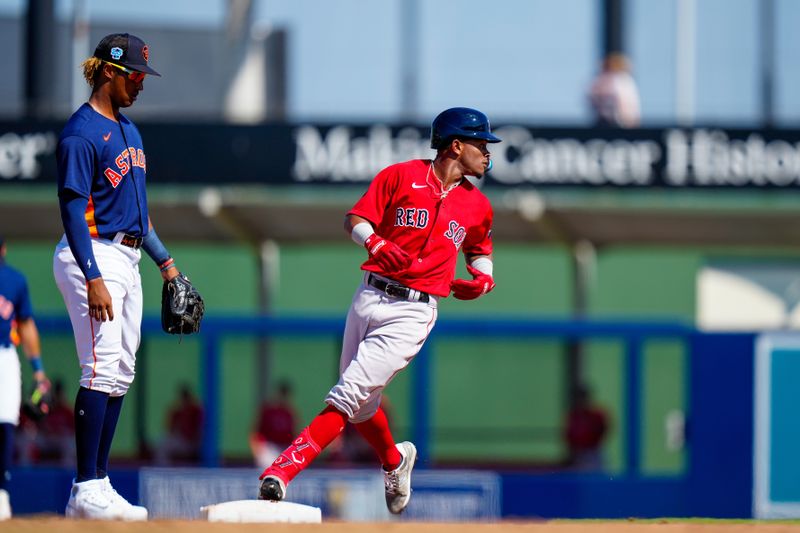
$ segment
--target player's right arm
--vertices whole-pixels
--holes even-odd
[[[364,194],[353,207],[345,218],[345,229],[349,234],[354,242],[365,247],[371,259],[381,268],[384,275],[391,276],[405,270],[410,266],[412,259],[407,252],[393,242],[377,234],[372,221],[380,221],[391,204],[391,199],[400,181],[400,177],[397,171],[397,165],[392,165],[378,173]]]
[[[23,280],[23,284],[16,303],[16,313],[17,330],[23,349],[32,369],[34,378],[39,388],[39,394],[45,394],[51,385],[45,373],[41,355],[41,345],[39,333],[33,317],[33,311],[29,294],[27,281]]]
[[[348,234],[352,236],[353,229],[359,224],[366,223],[372,228],[372,224],[366,219],[357,215],[352,214],[348,214],[345,218],[344,222],[344,226],[345,230]]]
[[[57,157],[59,177],[59,202],[62,221],[70,249],[87,282],[87,297],[90,317],[100,321],[113,320],[112,299],[104,283],[93,253],[90,231],[85,216],[91,190],[91,183],[94,170],[94,150],[89,142],[77,136],[62,138],[57,151]]]
[[[31,365],[33,372],[33,377],[43,390],[40,392],[44,393],[49,387],[49,382],[43,367],[41,359],[41,344],[38,329],[32,316],[18,321],[18,331],[25,354]]]
[[[363,246],[367,249],[370,258],[374,259],[387,275],[398,273],[408,268],[412,261],[410,256],[401,248],[394,243],[378,235],[371,224],[367,219],[351,213],[345,217],[345,227],[354,242]]]

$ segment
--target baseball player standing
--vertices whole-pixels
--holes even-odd
[[[365,246],[369,257],[362,267],[365,273],[348,312],[340,362],[340,379],[324,399],[328,405],[275,461],[262,473],[259,498],[276,501],[285,499],[287,484],[313,461],[350,421],[375,450],[383,467],[386,503],[390,513],[399,514],[407,507],[411,494],[411,472],[418,452],[412,442],[395,443],[380,403],[383,389],[411,362],[423,345],[437,318],[437,300],[452,293],[459,299],[475,299],[493,289],[491,232],[493,213],[488,199],[464,177],[481,176],[491,167],[488,143],[501,142],[491,131],[487,116],[471,108],[450,108],[439,114],[432,123],[431,148],[438,150],[434,160],[414,160],[389,166],[376,175],[366,192],[345,217],[345,228],[357,244]],[[463,251],[472,280],[455,279],[458,251]]]
[[[0,521],[11,518],[11,510],[7,488],[14,445],[14,429],[18,425],[21,402],[21,369],[15,345],[20,341],[30,364],[39,394],[45,393],[49,388],[50,384],[45,374],[40,354],[40,340],[38,330],[34,321],[27,283],[23,274],[5,263],[6,247],[3,237],[0,237]]]
[[[130,504],[115,491],[107,475],[110,449],[124,398],[134,378],[135,356],[139,344],[142,312],[142,288],[138,265],[142,247],[158,266],[165,281],[180,275],[174,263],[149,221],[145,186],[146,160],[141,137],[136,126],[119,111],[133,104],[142,90],[145,75],[160,75],[148,65],[149,49],[140,38],[125,33],[108,35],[100,41],[93,56],[83,63],[84,77],[92,88],[91,97],[70,118],[61,134],[57,150],[58,194],[65,234],[55,249],[53,270],[56,282],[63,296],[72,324],[81,371],[80,386],[75,403],[77,471],[65,513],[69,517],[99,519],[147,520],[146,508]]]

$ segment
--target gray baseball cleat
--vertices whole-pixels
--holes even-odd
[[[262,481],[260,486],[259,495],[259,500],[280,501],[284,499],[286,492],[286,487],[283,481],[276,476],[267,476]]]
[[[409,503],[412,491],[411,486],[411,473],[415,463],[417,455],[417,451],[413,443],[405,441],[396,445],[402,457],[402,462],[395,470],[384,473],[385,496],[387,507],[391,513],[396,514],[402,513]]]

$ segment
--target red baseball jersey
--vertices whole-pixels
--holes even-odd
[[[414,289],[440,296],[448,296],[456,271],[458,250],[470,255],[488,255],[492,253],[491,232],[493,213],[489,200],[469,180],[463,179],[458,185],[443,195],[440,181],[435,177],[431,160],[412,160],[389,166],[377,174],[365,193],[349,212],[372,222],[377,234],[398,245],[412,257],[412,264],[408,269],[399,273],[384,272],[374,260],[369,259],[362,265],[362,269],[383,275]]]

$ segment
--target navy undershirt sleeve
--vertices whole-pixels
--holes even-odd
[[[26,320],[32,317],[33,313],[27,281],[23,278],[15,312],[16,318],[19,320]]]
[[[150,229],[143,239],[142,247],[145,251],[153,260],[156,264],[160,266],[170,258],[170,254],[169,253],[157,235],[154,228],[150,228]]]
[[[85,219],[85,212],[89,200],[66,188],[59,196],[59,202],[61,210],[61,216],[68,243],[77,263],[84,275],[87,281],[100,277],[101,275],[93,253],[91,238],[88,226]]]
[[[80,136],[70,136],[60,140],[57,151],[57,163],[59,186],[59,192],[69,189],[87,198],[90,196],[92,179],[95,170],[94,165],[95,152],[90,142]]]

